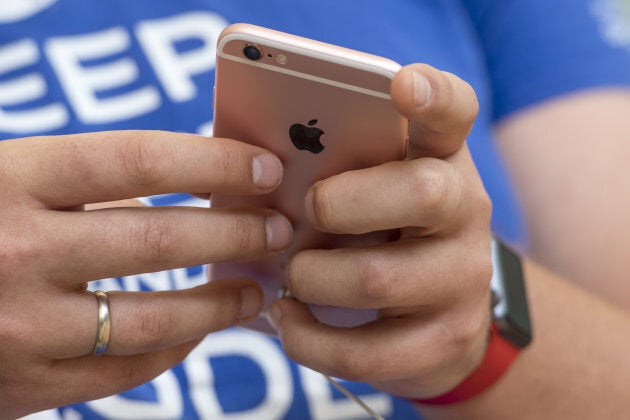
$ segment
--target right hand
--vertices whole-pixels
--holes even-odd
[[[485,355],[490,322],[491,238],[491,203],[467,147],[466,140],[478,112],[477,98],[471,86],[458,77],[424,64],[413,64],[402,68],[392,81],[391,97],[396,108],[410,123],[407,159],[360,170],[347,172],[316,182],[304,201],[309,220],[318,230],[331,233],[358,234],[393,229],[401,230],[398,240],[370,246],[304,250],[294,254],[288,265],[286,286],[297,299],[280,299],[271,305],[268,314],[272,325],[276,326],[285,351],[296,362],[327,375],[369,383],[381,391],[412,399],[434,397],[454,388],[475,370]],[[350,328],[340,328],[320,323],[302,303],[356,309],[378,309],[376,321]]]
[[[261,311],[263,300],[259,287],[252,280],[238,279],[210,283],[188,290],[144,293],[110,292],[111,335],[106,355],[91,355],[95,343],[97,323],[96,297],[85,289],[89,280],[165,270],[225,260],[260,258],[281,252],[290,244],[292,233],[288,220],[275,211],[262,209],[213,209],[174,207],[152,208],[123,207],[86,210],[84,205],[173,192],[240,194],[264,194],[274,189],[281,182],[282,166],[277,157],[260,148],[225,139],[210,139],[191,135],[162,132],[124,131],[18,139],[0,142],[0,186],[3,193],[0,210],[0,418],[13,418],[48,408],[109,396],[145,382],[181,361],[205,334],[249,320]]]

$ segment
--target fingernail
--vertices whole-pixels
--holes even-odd
[[[270,188],[276,186],[280,181],[282,177],[282,164],[274,155],[268,154],[263,154],[254,157],[252,163],[253,180],[254,184],[262,188]]]
[[[416,71],[412,72],[413,78],[413,99],[415,107],[421,107],[427,104],[431,96],[432,91],[431,86],[427,78],[422,74]]]
[[[268,249],[274,251],[281,250],[287,247],[290,243],[292,239],[292,227],[289,221],[283,216],[277,215],[266,218],[266,237]]]
[[[277,331],[279,331],[280,322],[282,315],[281,309],[280,309],[278,305],[274,305],[272,304],[267,312],[267,319],[271,326]]]
[[[317,222],[314,209],[314,193],[313,188],[310,188],[307,193],[305,197],[305,203],[304,201],[306,215],[310,223],[314,226],[316,226],[316,222]]]
[[[246,320],[255,317],[259,313],[262,308],[262,297],[260,293],[256,287],[249,286],[242,289],[241,292],[241,319]]]

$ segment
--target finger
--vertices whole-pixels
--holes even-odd
[[[242,323],[256,316],[263,307],[263,295],[259,286],[251,280],[231,279],[209,283],[190,289],[175,291],[145,292],[108,292],[111,325],[109,343],[106,354],[121,356],[145,353],[167,348],[201,338],[209,333]],[[58,307],[56,315],[53,307],[41,309],[48,312],[47,325],[68,325],[52,334],[44,332],[38,345],[42,354],[50,358],[61,359],[82,356],[93,352],[97,331],[97,304],[93,293],[86,292],[54,300],[71,309],[73,315],[69,323],[67,311],[61,314]]]
[[[459,370],[471,369],[470,360],[461,355],[468,353],[473,353],[485,345],[487,322],[487,311],[471,311],[454,322],[436,319],[432,320],[415,317],[403,317],[385,318],[354,328],[336,328],[319,323],[304,305],[290,299],[282,299],[273,303],[268,311],[271,324],[276,327],[284,349],[288,356],[298,363],[325,374],[350,380],[366,382],[376,382],[425,377],[437,371],[448,370],[458,372],[457,379],[446,376],[439,379],[447,382],[461,379]]]
[[[276,211],[260,209],[252,210],[220,208],[213,209],[186,207],[160,207],[156,208],[113,208],[84,212],[48,212],[41,227],[39,240],[34,246],[42,249],[32,252],[38,256],[38,263],[45,277],[57,285],[79,283],[100,278],[114,277],[197,265],[226,260],[247,260],[276,254],[288,247],[292,239],[292,229],[289,221]]]
[[[490,254],[490,240],[482,243],[477,239],[460,235],[453,238],[427,239],[412,239],[363,248],[347,248],[331,250],[306,250],[293,255],[287,270],[287,287],[296,298],[303,303],[347,307],[358,309],[429,306],[434,310],[448,308],[471,296],[485,296],[488,292],[492,269]]]
[[[22,139],[8,142],[2,145],[5,159],[15,159],[16,176],[29,194],[46,205],[57,208],[173,192],[251,194],[268,192],[279,184],[282,174],[281,162],[274,155],[259,148],[227,139],[213,139],[187,134],[151,131],[116,131],[76,135]]]
[[[147,382],[153,379],[166,370],[183,361],[197,343],[197,341],[146,354],[125,357],[109,356],[90,356],[56,361],[43,367],[37,381],[43,385],[38,391],[38,399],[42,404],[42,409],[95,400],[119,393]]]
[[[305,199],[305,208],[311,224],[321,231],[357,234],[380,230],[400,228],[410,226],[423,227],[431,231],[440,230],[445,226],[457,228],[467,221],[471,210],[476,208],[466,187],[470,182],[463,178],[462,172],[448,162],[431,158],[424,158],[411,161],[392,162],[376,167],[342,173],[319,182],[312,186]],[[466,206],[461,203],[469,198]]]
[[[208,283],[188,290],[157,292],[154,297],[150,294],[117,292],[110,295],[110,309],[112,316],[112,331],[107,354],[118,355],[135,354],[169,347],[203,337],[209,333],[220,330],[246,322],[257,316],[262,309],[264,300],[262,290],[254,281],[243,279],[230,279]]]
[[[393,79],[391,87],[392,101],[400,113],[408,119],[410,123],[409,129],[408,158],[413,158],[430,156],[439,158],[447,156],[460,149],[473,124],[478,112],[478,105],[476,95],[470,85],[451,73],[440,71],[430,66],[423,64],[412,64],[401,69]]]
[[[89,204],[84,206],[84,210],[95,210],[107,208],[128,207],[148,207],[138,199],[125,199],[121,200],[105,202]]]

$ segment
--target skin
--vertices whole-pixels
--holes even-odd
[[[392,101],[411,124],[407,160],[338,175],[315,184],[307,196],[305,204],[312,224],[322,231],[341,233],[360,233],[383,229],[402,229],[399,241],[366,248],[348,248],[337,250],[307,250],[294,255],[289,265],[287,287],[298,300],[282,299],[272,304],[269,311],[270,322],[276,327],[287,354],[300,363],[333,376],[369,382],[381,390],[405,397],[426,397],[440,394],[454,387],[476,367],[484,353],[489,329],[489,283],[492,270],[490,256],[490,221],[491,206],[464,141],[477,114],[476,97],[471,87],[457,77],[424,65],[412,65],[401,70],[392,82]],[[379,318],[374,322],[354,328],[335,328],[318,323],[301,302],[334,305],[356,308],[379,308]]]
[[[625,418],[630,408],[627,391],[630,387],[630,292],[627,277],[630,267],[627,255],[630,227],[626,216],[630,210],[630,187],[627,180],[630,126],[626,121],[630,108],[630,92],[620,89],[606,89],[582,92],[533,107],[502,121],[497,128],[500,149],[508,164],[522,202],[529,225],[530,245],[523,251],[532,257],[526,263],[526,275],[535,332],[534,344],[521,354],[512,368],[499,383],[481,396],[463,404],[441,409],[421,408],[428,418],[512,419],[517,412],[520,419]]]
[[[442,84],[429,76],[432,92],[426,104],[415,108],[396,95],[398,86],[414,86],[408,68],[399,74],[393,84],[393,99],[402,113],[425,130],[412,131],[412,140],[421,151],[414,162],[438,157],[442,158],[429,194],[425,184],[414,184],[414,177],[391,178],[405,185],[356,194],[378,200],[355,203],[354,199],[334,192],[357,189],[388,176],[388,165],[358,174],[349,182],[346,174],[315,184],[311,218],[316,226],[327,231],[365,230],[404,226],[409,235],[390,249],[368,250],[343,250],[343,260],[332,251],[308,251],[293,257],[289,287],[300,301],[343,305],[381,307],[380,318],[374,325],[341,331],[318,324],[301,303],[287,299],[276,301],[270,312],[288,354],[302,363],[329,374],[366,381],[383,390],[404,397],[425,398],[445,392],[463,380],[478,363],[479,341],[487,327],[481,296],[487,292],[483,258],[475,255],[487,238],[486,221],[474,219],[485,200],[468,197],[478,187],[465,152],[463,114],[453,110],[472,102],[459,96],[470,94],[462,84]],[[630,409],[627,391],[630,387],[630,285],[626,280],[630,267],[627,251],[630,234],[630,187],[628,174],[630,93],[613,89],[585,92],[534,106],[505,120],[497,127],[499,146],[523,204],[531,241],[523,251],[525,273],[535,337],[500,381],[476,398],[446,407],[417,406],[426,418],[465,419],[624,418]],[[435,202],[427,197],[460,197],[455,206],[438,211],[444,218],[438,223],[428,215],[435,214]],[[320,273],[329,264],[343,270]],[[416,254],[414,242],[428,245]],[[397,195],[398,188],[407,192],[407,197]],[[454,148],[438,150],[445,142]],[[448,122],[434,129],[434,121]],[[425,67],[409,67],[424,73]],[[351,214],[357,218],[350,220],[342,215]],[[408,216],[393,222],[400,213]]]
[[[194,145],[178,145],[186,135],[136,132],[31,139],[0,143],[0,152],[8,154],[0,175],[5,186],[3,244],[16,244],[3,249],[1,272],[3,314],[0,325],[2,365],[15,367],[0,373],[0,398],[10,402],[13,416],[52,406],[111,394],[145,381],[179,361],[205,333],[251,318],[260,308],[260,300],[243,313],[242,290],[259,290],[246,280],[214,283],[188,291],[147,294],[112,294],[113,333],[108,356],[89,356],[94,342],[95,299],[84,291],[85,280],[226,259],[254,258],[283,250],[290,240],[290,233],[273,235],[287,240],[268,249],[264,226],[270,210],[230,210],[225,213],[184,209],[103,209],[92,213],[81,210],[84,204],[173,191],[263,193],[278,184],[269,183],[262,189],[252,186],[252,156],[265,152],[223,139],[218,151],[201,151]],[[490,235],[489,222],[491,206],[464,143],[478,109],[471,87],[455,77],[421,64],[403,68],[392,84],[392,98],[399,111],[412,122],[408,160],[335,176],[314,185],[304,201],[312,223],[323,231],[357,233],[386,228],[401,228],[400,241],[367,249],[307,250],[292,256],[287,286],[299,300],[281,299],[272,304],[268,314],[290,356],[302,364],[331,375],[366,381],[383,390],[403,397],[424,398],[440,394],[454,387],[474,370],[484,353],[489,321]],[[628,410],[630,323],[623,291],[627,263],[623,251],[629,233],[622,216],[630,210],[622,160],[584,159],[594,149],[589,139],[600,138],[597,156],[622,156],[629,129],[623,123],[629,101],[619,92],[594,92],[548,104],[515,116],[498,127],[502,151],[524,202],[532,238],[525,266],[536,338],[500,382],[477,398],[449,407],[418,407],[429,418],[529,418],[621,418]],[[366,326],[338,330],[318,323],[301,302],[379,308],[379,320]],[[77,315],[74,323],[56,314],[61,306]],[[98,388],[92,385],[95,369],[108,375]],[[120,254],[105,265],[92,254],[103,256],[116,251]],[[62,257],[70,253],[87,259],[83,265]],[[548,151],[540,154],[525,153],[523,146]],[[574,259],[556,251],[569,246]],[[559,205],[563,212],[560,219],[551,210]],[[618,194],[600,193],[602,184]],[[191,151],[173,153],[173,144]],[[564,189],[574,182],[585,190]],[[33,301],[37,310],[23,311]],[[571,183],[555,184],[570,175]],[[103,223],[115,217],[121,224]],[[248,243],[244,256],[237,250]],[[28,165],[29,155],[40,156]],[[174,322],[186,316],[188,323]]]
[[[95,298],[84,290],[88,280],[232,259],[260,258],[284,250],[290,242],[292,232],[282,216],[265,209],[209,209],[119,207],[121,203],[89,206],[98,203],[169,192],[261,194],[272,190],[281,180],[281,166],[263,150],[224,139],[208,140],[174,133],[118,132],[14,140],[0,143],[4,163],[0,176],[8,190],[4,205],[4,257],[0,272],[2,284],[0,333],[7,345],[0,348],[0,358],[16,368],[1,372],[0,399],[11,402],[6,414],[15,416],[63,404],[102,397],[146,381],[180,361],[205,334],[252,318],[260,309],[260,290],[245,278],[209,284],[187,291],[111,294],[112,335],[106,356],[93,356]],[[341,174],[314,185],[304,201],[312,223],[323,231],[360,233],[378,229],[400,228],[399,241],[367,249],[311,250],[296,254],[289,265],[289,288],[302,302],[381,308],[379,321],[353,329],[335,329],[318,324],[302,304],[288,298],[276,302],[269,311],[289,355],[303,364],[334,376],[370,381],[382,390],[406,396],[436,395],[452,387],[475,368],[484,353],[489,321],[490,228],[491,205],[464,142],[476,116],[477,102],[472,88],[458,78],[423,64],[404,68],[392,84],[392,98],[399,111],[411,121],[408,160]],[[255,186],[253,158],[267,163]],[[94,387],[93,373],[106,372]],[[456,267],[449,263],[454,259],[464,263]],[[77,322],[67,323],[68,312]]]
[[[273,190],[281,180],[283,170],[278,159],[266,151],[231,140],[170,133],[128,131],[20,139],[0,143],[2,191],[0,242],[0,342],[0,398],[3,418],[14,418],[46,408],[108,396],[147,381],[182,360],[198,341],[208,333],[240,323],[258,314],[262,305],[262,291],[251,280],[235,279],[203,285],[189,290],[148,293],[110,292],[111,326],[110,344],[104,356],[91,355],[96,339],[96,299],[85,287],[88,280],[196,265],[219,260],[258,258],[279,253],[291,242],[291,228],[286,218],[269,209],[220,210],[193,208],[143,208],[108,204],[97,210],[87,204],[178,191],[260,194]]]

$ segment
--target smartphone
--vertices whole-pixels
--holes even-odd
[[[234,24],[224,30],[218,39],[214,103],[214,136],[231,138],[259,146],[276,153],[285,166],[282,184],[272,193],[262,196],[245,196],[212,195],[211,206],[253,206],[277,209],[288,217],[294,228],[294,240],[291,249],[281,256],[253,262],[224,262],[212,264],[209,271],[211,280],[245,276],[257,280],[265,292],[267,306],[282,290],[287,261],[291,254],[304,249],[362,246],[392,239],[392,231],[352,236],[325,234],[314,229],[308,222],[304,207],[304,198],[309,187],[317,181],[345,171],[375,166],[386,162],[405,159],[408,135],[408,123],[395,109],[390,99],[391,80],[400,68],[399,64],[384,58],[276,31],[248,24]],[[355,325],[375,318],[375,311],[360,311],[328,307],[311,307],[320,320],[336,326]],[[253,322],[249,327],[270,332],[270,327],[261,319]]]

